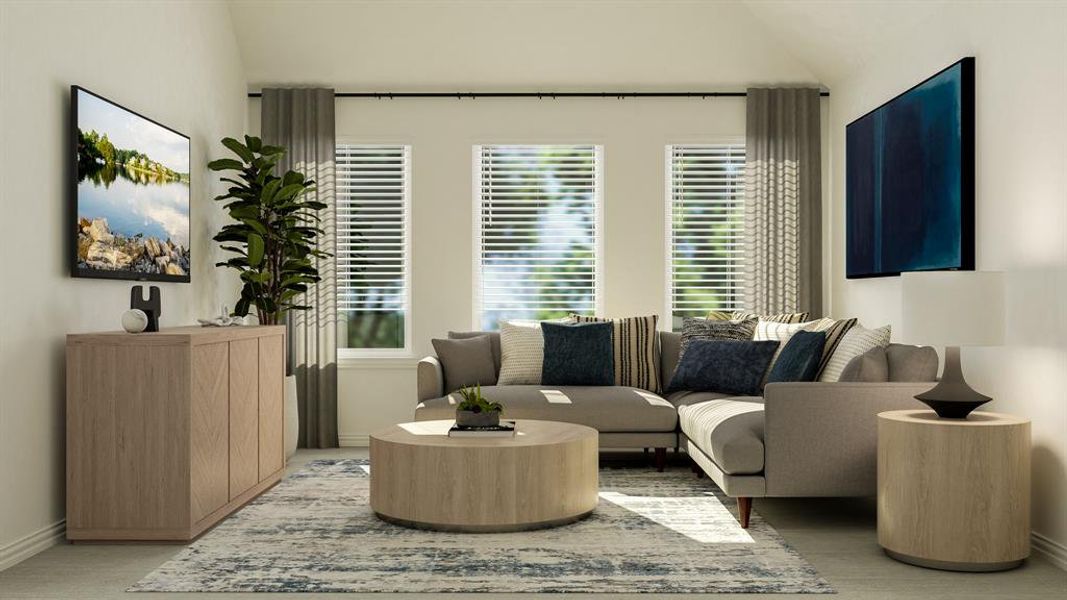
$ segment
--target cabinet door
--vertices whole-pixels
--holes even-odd
[[[229,496],[232,500],[258,483],[258,450],[259,434],[258,430],[259,378],[259,339],[229,341],[230,352],[229,359]]]
[[[284,463],[283,390],[284,364],[284,336],[271,336],[259,338],[259,479],[262,480],[281,469]]]
[[[192,346],[192,388],[190,426],[190,471],[192,520],[194,524],[224,505],[229,500],[228,403],[228,363],[229,345],[225,342]]]

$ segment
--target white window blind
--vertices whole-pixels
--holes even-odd
[[[486,145],[475,147],[476,193],[476,243],[477,319],[483,329],[496,329],[499,319],[545,319],[565,316],[569,313],[592,314],[596,311],[599,265],[600,147],[592,145]]]
[[[745,148],[743,144],[667,145],[667,196],[669,304],[674,329],[679,330],[683,316],[703,317],[710,310],[732,311],[741,309],[743,300],[743,219]]]
[[[407,321],[410,297],[410,147],[399,145],[372,145],[338,144],[336,148],[338,305],[340,347],[362,349],[404,349],[408,347],[409,329]]]

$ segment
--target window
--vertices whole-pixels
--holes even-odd
[[[701,317],[711,310],[741,310],[743,300],[743,215],[745,148],[743,143],[736,144],[678,145],[667,146],[667,216],[668,304],[674,330],[679,330],[683,317]]]
[[[360,349],[361,353],[386,353],[409,348],[410,328],[408,322],[410,297],[410,146],[338,144],[336,148],[338,305],[339,329],[338,345],[343,348]]]
[[[475,147],[476,193],[476,320],[482,329],[496,329],[498,319],[544,319],[564,316],[571,312],[593,315],[598,302],[599,261],[600,147],[591,145],[489,145]]]

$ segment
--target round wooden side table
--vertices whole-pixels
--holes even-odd
[[[598,431],[589,427],[567,423],[519,419],[514,437],[449,437],[447,433],[454,420],[438,420],[399,424],[370,435],[370,505],[381,519],[408,527],[465,532],[495,532],[525,530],[557,526],[584,518],[596,508],[598,501]]]
[[[931,568],[965,571],[993,571],[1014,568],[1030,555],[1030,423],[1027,419],[990,412],[972,412],[967,419],[941,419],[931,410],[888,411],[878,414],[878,541],[888,555],[903,562]]]

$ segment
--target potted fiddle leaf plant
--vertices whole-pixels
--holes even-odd
[[[244,136],[244,144],[232,137],[220,140],[236,157],[211,161],[208,166],[212,171],[234,172],[233,177],[222,177],[231,186],[214,200],[222,202],[233,222],[224,226],[213,238],[226,251],[236,255],[215,265],[239,271],[243,287],[233,313],[244,318],[254,306],[261,325],[281,324],[289,310],[308,310],[308,306],[299,304],[299,296],[321,280],[313,259],[330,256],[317,249],[316,241],[324,232],[319,226],[319,212],[328,206],[324,203],[308,199],[307,194],[315,189],[315,182],[301,173],[290,170],[280,176],[274,174],[275,167],[284,155],[285,148],[263,144],[259,137]],[[284,392],[285,418],[284,444],[286,457],[295,454],[299,429],[296,377],[287,373]]]
[[[490,401],[482,395],[480,384],[476,386],[464,387],[457,391],[462,396],[463,400],[456,408],[456,425],[463,427],[499,427],[500,415],[504,407],[499,403]]]
[[[330,255],[317,249],[316,239],[325,233],[318,225],[321,219],[317,213],[328,206],[324,203],[308,199],[307,194],[315,189],[315,182],[301,173],[290,170],[279,176],[274,174],[275,167],[286,151],[280,146],[264,145],[259,137],[245,136],[244,143],[229,137],[220,140],[237,158],[225,158],[212,161],[207,166],[214,171],[233,171],[235,175],[221,179],[231,185],[226,193],[214,198],[225,203],[224,207],[234,222],[226,225],[213,238],[226,251],[236,255],[215,265],[238,270],[243,285],[233,313],[243,317],[254,307],[261,324],[280,324],[289,310],[308,310],[308,306],[299,304],[299,297],[321,280],[313,259]]]

